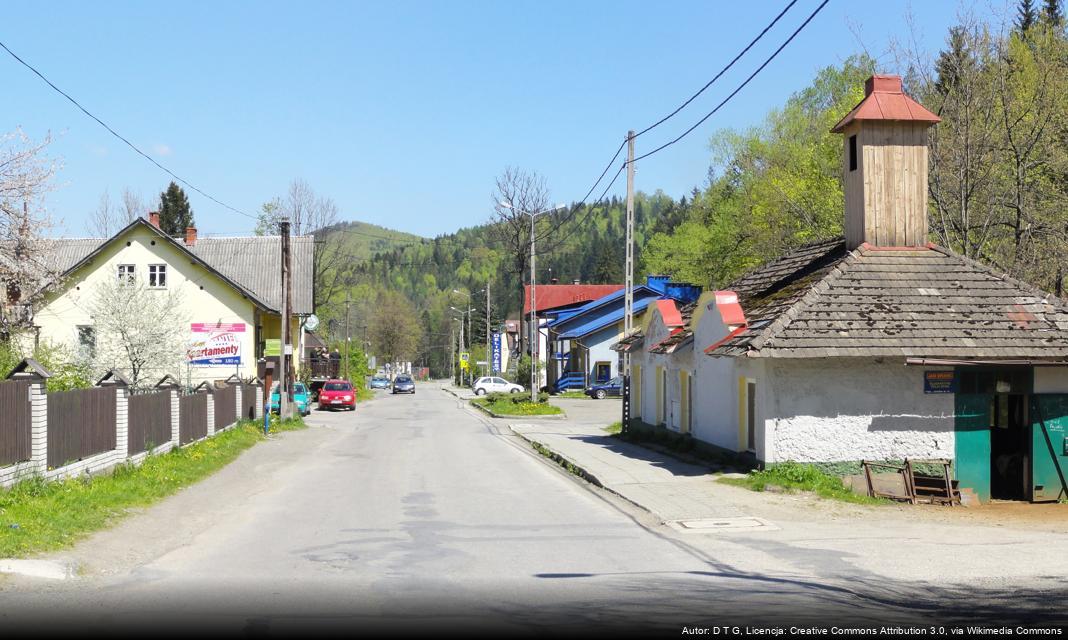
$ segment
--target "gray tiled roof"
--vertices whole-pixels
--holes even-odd
[[[716,356],[802,357],[879,356],[942,358],[987,358],[1068,359],[1068,308],[1063,301],[943,248],[936,247],[887,250],[864,246],[847,253],[841,240],[807,246],[740,279],[731,288],[737,292],[749,327],[710,353]]]
[[[259,303],[276,312],[281,309],[281,276],[279,263],[282,240],[277,236],[251,236],[247,237],[202,237],[190,248],[179,242],[177,244],[253,296]],[[312,296],[314,239],[310,236],[291,237],[292,265],[295,273],[292,291],[293,314],[309,314],[313,312]],[[97,238],[60,238],[48,241],[52,252],[50,263],[60,273],[67,272],[109,240]]]
[[[271,309],[281,310],[280,236],[254,236],[226,238],[199,238],[194,246],[186,248],[199,258],[231,280],[252,293],[259,300]],[[291,237],[291,259],[294,273],[292,292],[293,314],[309,314],[313,312],[312,305],[313,260],[314,240],[311,236]]]

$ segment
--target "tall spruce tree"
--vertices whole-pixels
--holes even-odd
[[[1017,10],[1017,16],[1016,25],[1017,29],[1020,34],[1026,34],[1035,23],[1037,19],[1033,0],[1020,0]]]
[[[1046,0],[1043,11],[1043,20],[1049,25],[1054,28],[1059,28],[1063,26],[1064,22],[1064,17],[1061,5],[1061,0]]]
[[[159,212],[160,216],[160,227],[163,232],[173,237],[183,237],[187,227],[195,226],[193,213],[186,194],[173,180],[166,190],[160,194]]]

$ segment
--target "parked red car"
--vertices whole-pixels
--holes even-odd
[[[320,390],[318,401],[320,410],[340,408],[355,410],[355,391],[351,383],[347,380],[333,379],[325,382]]]

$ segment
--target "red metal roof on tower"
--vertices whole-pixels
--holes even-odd
[[[885,121],[908,121],[932,124],[940,122],[940,118],[908,96],[903,92],[901,76],[893,75],[874,75],[867,80],[865,86],[866,97],[848,114],[833,127],[831,131],[839,134],[850,124],[856,120]]]

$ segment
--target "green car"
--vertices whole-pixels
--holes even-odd
[[[305,416],[309,415],[311,411],[310,406],[309,392],[303,383],[295,382],[293,386],[293,398],[296,405],[296,410],[301,416]],[[270,408],[271,412],[278,413],[280,408],[279,383],[276,382],[272,387],[270,399]]]

